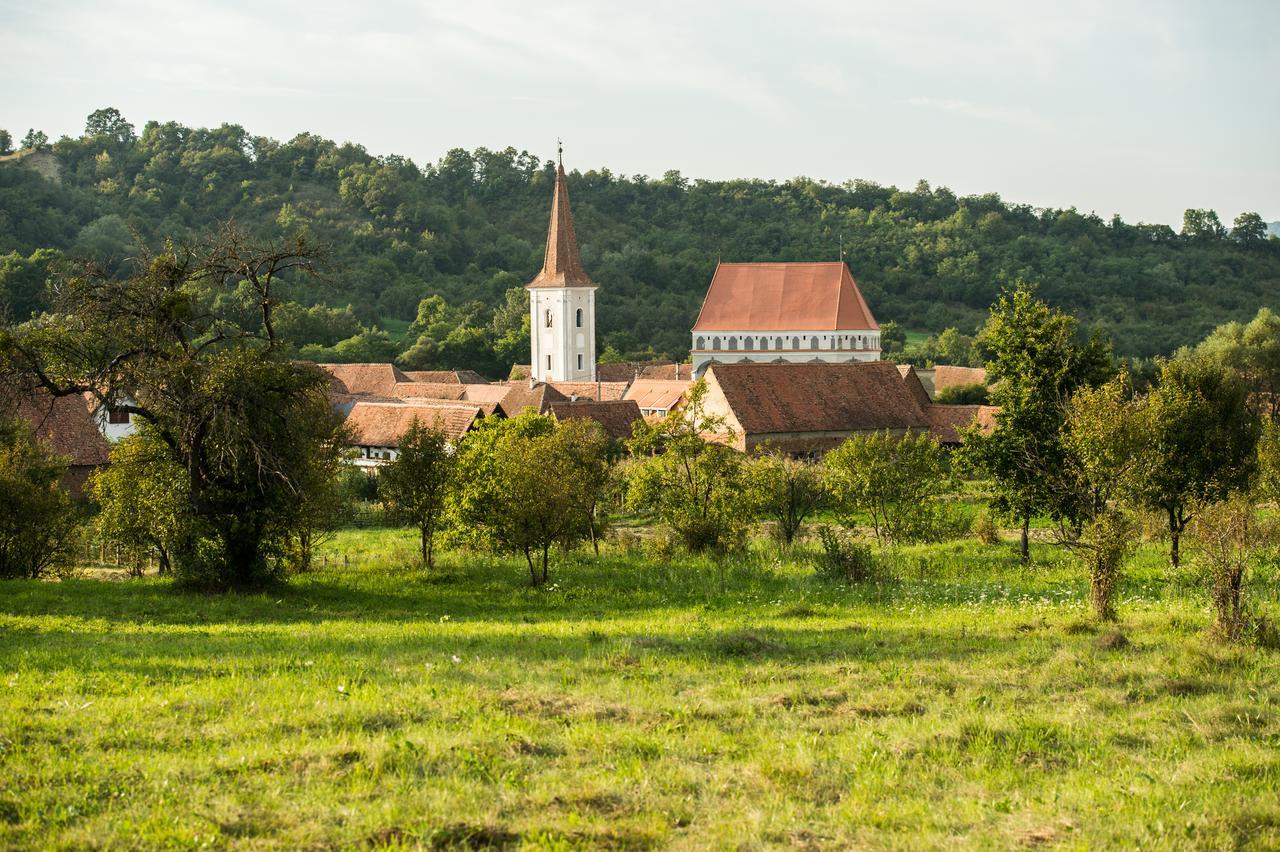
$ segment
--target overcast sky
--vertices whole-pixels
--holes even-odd
[[[1007,200],[1179,225],[1185,207],[1214,207],[1226,223],[1244,209],[1280,220],[1280,0],[1196,2],[1060,2],[791,0],[787,2],[569,2],[242,0],[0,0],[0,124],[19,138],[32,126],[55,137],[80,134],[86,114],[100,106],[116,106],[140,129],[148,119],[202,126],[239,122],[252,133],[286,139],[303,130],[428,163],[453,147],[517,147],[549,158],[563,136],[567,166],[656,176],[675,168],[691,178],[764,177],[862,178],[909,187],[922,178],[964,194],[997,191]]]

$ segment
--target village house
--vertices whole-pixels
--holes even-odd
[[[349,444],[358,451],[353,464],[364,469],[372,469],[398,458],[401,441],[416,421],[421,428],[440,429],[450,442],[456,444],[484,413],[481,406],[441,401],[419,400],[412,402],[355,401],[345,420],[350,436]]]
[[[692,333],[692,363],[694,375],[701,375],[709,365],[724,363],[837,363],[880,360],[879,326],[844,262],[820,263],[718,263]]]
[[[959,431],[975,419],[983,426],[995,425],[989,406],[941,406],[921,400],[920,386],[912,371],[904,373],[892,362],[871,361],[840,364],[712,364],[706,371],[707,394],[703,402],[706,414],[722,417],[732,435],[731,444],[748,453],[765,447],[800,458],[819,458],[851,436],[885,431],[900,435],[909,432],[929,432],[945,443],[959,443]]]
[[[18,401],[15,414],[30,427],[32,437],[47,449],[67,461],[69,467],[59,483],[61,487],[76,496],[82,494],[85,484],[94,471],[108,464],[110,446],[96,419],[96,407],[79,395],[55,397],[43,390],[35,390]]]

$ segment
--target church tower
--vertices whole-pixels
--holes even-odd
[[[569,203],[566,177],[561,159],[558,164],[543,270],[526,286],[530,294],[531,328],[531,379],[539,381],[594,381],[596,354],[594,313],[596,285],[582,269]]]

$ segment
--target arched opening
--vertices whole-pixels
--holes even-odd
[[[810,349],[817,349],[819,346],[818,337],[815,335],[810,338]]]
[[[752,351],[754,348],[754,342],[753,338],[749,336],[745,338],[744,347],[746,351]]]
[[[696,341],[696,348],[700,350],[705,347],[705,338],[700,336]]]
[[[728,340],[728,349],[731,351],[737,351],[737,337],[729,337]]]
[[[583,311],[581,308],[577,308],[575,316],[575,323],[576,327],[581,328],[583,323]]]
[[[550,308],[545,310],[545,328],[552,328],[553,324],[553,314]]]
[[[712,350],[720,350],[720,339],[718,336],[712,338],[711,345]]]
[[[798,350],[800,347],[800,340],[798,336],[793,336],[791,342],[793,350]]]

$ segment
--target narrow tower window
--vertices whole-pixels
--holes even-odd
[[[551,309],[545,309],[545,328],[552,328],[553,324],[553,315]]]
[[[584,356],[581,354],[577,354],[577,369],[582,371],[583,367],[583,362]]]
[[[575,321],[576,327],[581,328],[583,324],[583,312],[581,308],[578,308],[576,311]]]

